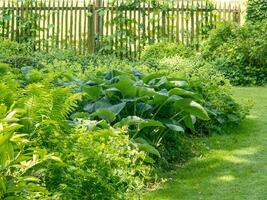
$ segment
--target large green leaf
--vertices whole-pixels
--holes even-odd
[[[155,155],[159,157],[161,157],[161,156],[158,150],[147,142],[146,140],[140,137],[133,139],[134,143],[136,143],[138,147],[141,151],[146,151],[144,152],[149,153]]]
[[[110,110],[108,109],[100,109],[95,112],[90,115],[92,116],[96,116],[107,121],[111,123],[112,122],[116,119],[116,114]]]
[[[135,97],[137,92],[137,88],[134,84],[134,82],[130,79],[121,79],[123,80],[118,80],[120,81],[109,86],[112,88],[116,88],[119,89],[121,93],[122,93],[124,97]]]
[[[109,107],[112,106],[110,102],[106,99],[103,98],[103,99],[97,101],[93,103],[90,103],[84,106],[84,111],[91,113],[94,112],[99,109],[104,109]]]
[[[160,122],[155,120],[147,119],[145,120],[142,122],[141,122],[139,126],[140,130],[147,127],[166,127]]]
[[[10,132],[2,136],[0,136],[0,147],[6,144],[7,144],[7,143],[13,135],[13,132]]]
[[[203,120],[208,120],[210,119],[205,109],[198,103],[190,99],[183,99],[176,101],[174,104],[175,107],[180,109]]]
[[[141,118],[136,116],[129,116],[123,119],[119,122],[114,125],[115,128],[126,126],[137,125],[145,121],[144,120],[144,119]]]
[[[193,92],[189,91],[179,88],[173,88],[175,89],[171,89],[169,92],[170,95],[176,95],[184,97],[189,97],[199,100],[203,100],[203,99],[200,95]]]
[[[160,74],[151,74],[143,78],[143,82],[147,84],[148,82],[152,80],[158,78],[160,78],[164,75]]]
[[[140,130],[147,127],[166,127],[160,122],[155,120],[149,119],[143,119],[139,117],[135,116],[128,116],[128,117],[123,119],[119,122],[116,125],[115,123],[115,127],[119,127],[135,125],[139,125],[139,128]]]
[[[157,104],[161,104],[167,101],[169,97],[168,92],[167,90],[162,90],[160,91],[155,93],[154,98],[154,103]]]
[[[194,130],[194,125],[196,121],[196,117],[192,115],[189,115],[185,117],[184,120],[183,120],[186,126],[187,127],[191,129],[192,130]]]
[[[184,132],[184,131],[183,127],[175,124],[171,124],[167,123],[165,125],[171,130],[177,132]]]
[[[126,105],[126,104],[127,103],[123,102],[115,105],[113,105],[107,108],[109,110],[115,113],[115,114],[119,114],[124,108]]]
[[[100,98],[102,90],[102,88],[98,86],[87,86],[87,85],[83,87],[82,90],[84,92],[87,94],[87,98],[90,100],[94,100]]]

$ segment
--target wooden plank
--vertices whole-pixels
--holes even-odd
[[[17,0],[16,5],[16,41],[19,42],[20,35],[19,26],[19,17],[20,13],[18,12],[20,12],[19,5],[19,0]]]
[[[78,51],[80,55],[82,52],[82,11],[83,10],[79,9],[79,13],[78,24]]]
[[[78,21],[77,23],[78,15],[78,8],[77,10],[78,6],[78,2],[77,0],[74,10],[75,10],[74,13],[75,11],[74,16],[74,49],[76,53],[77,49],[77,35],[78,29],[77,30]]]
[[[185,42],[184,35],[184,0],[182,0],[181,9],[181,34],[182,44],[186,44],[183,42]]]
[[[47,18],[46,13],[46,9],[44,9],[43,16],[43,30],[42,39],[43,45],[42,46],[42,50],[45,50],[46,48],[46,41],[45,36],[47,35],[45,35],[47,30],[46,29],[46,20]],[[46,1],[43,2],[43,7],[46,7]]]
[[[147,28],[146,23],[146,12],[145,8],[146,6],[145,2],[143,2],[142,11],[142,16],[143,20],[142,25],[142,50],[146,45],[146,37],[147,39],[146,30],[146,26]]]
[[[218,16],[219,23],[220,22],[222,21],[221,11],[222,9],[221,2],[219,2]]]
[[[194,47],[194,35],[195,31],[194,22],[195,24],[194,19],[194,11],[195,13],[194,8],[194,3],[192,0],[191,5],[191,9],[190,13],[191,17],[190,15],[191,21],[191,28],[190,33],[191,39],[190,39],[191,41],[190,42],[192,47]]]
[[[57,23],[56,36],[56,48],[57,48],[61,47],[59,45],[60,31],[60,3],[61,2],[57,1],[57,21],[56,19]]]
[[[37,50],[37,40],[38,36],[39,28],[37,24],[40,19],[38,15],[38,8],[37,10],[38,6],[38,2],[36,0],[34,3],[34,20],[35,18],[34,23],[34,50]]]
[[[189,16],[190,18],[189,4],[190,3],[186,2],[186,22],[185,20],[186,24],[186,45],[189,46]]]
[[[179,43],[180,43],[180,14],[179,10],[180,6],[180,1],[177,1],[176,14],[176,42]]]
[[[28,19],[32,20],[33,18],[33,10],[34,12],[33,7],[33,1],[29,1],[31,2],[27,2],[27,12],[29,15],[30,16],[26,19]],[[27,27],[28,35],[30,38],[30,40],[34,40],[34,32],[36,32],[32,29],[34,28],[32,23],[32,21],[29,25],[28,29]],[[34,42],[32,47],[34,48]]]
[[[107,7],[105,13],[106,11],[106,22],[105,26],[106,24],[106,29],[105,36],[108,37],[109,35],[109,23],[110,25],[109,21],[110,23],[109,14],[110,10],[109,5],[110,4],[108,0],[107,2]]]
[[[69,26],[69,20],[68,22],[69,17],[69,13],[68,11],[70,10],[66,9],[65,12],[65,48],[67,49],[69,45],[68,44],[69,38],[68,31],[69,33],[69,28],[68,24]],[[66,7],[69,7],[68,2],[69,4],[69,0],[67,0],[66,3]]]
[[[88,5],[88,13],[92,13],[92,15],[87,15],[88,20],[87,29],[87,31],[88,35],[87,33],[88,38],[87,36],[88,44],[88,51],[91,53],[93,53],[95,49],[94,39],[95,37],[94,33],[95,31],[94,16],[95,18],[95,9],[94,5],[90,5],[90,2]]]
[[[22,24],[24,21],[24,4],[22,0],[21,3],[21,8],[20,17]],[[24,38],[24,28],[22,25],[20,28],[20,42],[21,40],[22,39]]]
[[[209,24],[210,28],[213,28],[213,8],[214,4],[209,3],[208,5],[209,11],[209,16],[210,20],[209,18]]]
[[[44,1],[40,0],[39,4],[38,17],[39,18],[38,23],[38,43],[37,41],[38,45],[38,50],[41,50],[41,34],[42,26],[41,28],[42,23],[41,22],[43,18],[42,15],[42,6],[43,2]]]
[[[167,28],[167,33],[166,37],[168,42],[170,41],[170,7],[168,6],[170,6],[168,2],[167,6],[166,17],[167,24],[166,22]]]
[[[71,50],[72,48],[73,50],[73,24],[74,26],[73,21],[74,23],[73,17],[74,19],[73,14],[73,0],[71,0],[70,7],[71,8],[70,11],[70,22],[69,27],[70,33],[69,40],[70,46],[69,44]]]
[[[228,21],[231,21],[231,3],[228,3]]]
[[[224,20],[226,21],[227,20],[226,17],[227,10],[226,6],[226,2],[224,2],[223,15]]]
[[[83,40],[83,52],[85,55],[86,51],[86,45],[87,47],[86,43],[86,40],[87,36],[86,38],[87,32],[86,33],[87,29],[87,12],[86,5],[86,1],[84,1],[84,11],[83,9],[84,13],[84,18],[83,19],[84,23],[84,27]]]
[[[128,38],[129,44],[129,56],[131,59],[133,55],[132,52],[132,43],[134,34],[132,28],[133,28],[132,25],[133,20],[132,17],[132,11],[134,10],[130,9],[129,12],[129,30],[128,28],[129,34],[129,40]]]
[[[156,15],[155,10],[156,10],[154,6],[156,4],[152,4],[152,10],[153,14],[152,18],[153,16],[152,25],[152,42],[155,43],[156,33]]]
[[[6,27],[5,23],[5,19],[3,17],[2,22],[2,38],[5,38],[5,25]],[[2,7],[2,14],[5,15],[6,13],[6,7],[5,9],[6,5],[5,7],[5,2],[4,0]]]
[[[47,23],[46,38],[46,49],[47,53],[49,49],[50,33],[50,28],[51,28],[50,24],[50,20],[51,10],[50,12],[51,4],[51,0],[49,0],[48,3],[48,8],[47,19]]]
[[[205,32],[203,36],[205,38],[206,38],[207,32],[207,28],[209,28],[209,12],[208,5],[208,1],[206,1],[205,4],[205,23],[204,24],[205,28]]]
[[[137,9],[134,9],[134,20],[133,18],[134,24],[134,36],[133,40],[135,41],[133,41],[134,45],[133,43],[134,47],[133,46],[134,50],[134,58],[137,58]]]
[[[115,23],[115,52],[118,57],[119,55],[118,44],[119,28],[118,23]],[[118,1],[116,2],[115,11],[116,15],[115,16],[116,20],[118,20],[119,14],[119,3]]]
[[[12,18],[11,13],[11,5],[10,7],[11,3],[10,5],[10,0],[8,0],[8,9],[7,14],[9,17],[9,19],[7,21],[7,25],[6,38],[10,39],[9,38],[11,37],[9,37],[10,33],[10,15]]]
[[[14,41],[15,39],[15,12],[14,1],[12,1],[11,6],[11,40]]]
[[[174,28],[175,24],[174,25],[175,13],[175,5],[173,0],[171,4],[172,5],[171,8],[172,6],[171,11],[171,42],[174,42],[174,34],[175,36],[174,32]]]
[[[138,53],[138,58],[140,58],[141,54],[140,55],[141,49],[141,26],[140,28],[141,22],[141,4],[139,1],[138,6],[138,24],[137,22],[138,26],[138,51],[137,49]]]
[[[55,14],[56,10],[55,12],[56,8],[55,10],[56,6],[55,5],[55,0],[53,0],[52,8],[53,6],[52,15],[52,27],[53,25],[52,30],[52,48],[55,48],[55,31],[56,21],[55,18],[56,20],[55,16],[56,12]]]
[[[128,57],[129,50],[128,49],[129,42],[128,41],[129,36],[128,31],[128,19],[129,21],[127,14],[127,9],[124,9],[123,13],[124,19],[124,32],[125,48],[125,54],[124,56]],[[123,1],[124,7],[126,7],[126,4],[126,3],[128,3]]]
[[[114,2],[112,2],[111,7],[110,16],[111,14],[110,19],[110,30],[111,34],[110,32],[111,38],[110,36],[111,49],[114,50],[114,36],[115,38],[114,33],[114,5],[115,7]]]
[[[64,42],[65,44],[64,37],[64,22],[65,16],[64,18],[65,14],[64,16],[65,12],[64,11],[65,5],[65,1],[63,1],[62,4],[62,9],[61,18],[61,22],[60,37],[61,39],[60,44],[61,42],[60,48],[63,49],[64,49],[64,45],[65,47]]]
[[[148,40],[148,44],[151,44],[151,29],[150,31],[151,19],[150,17],[151,13],[151,8],[150,1],[148,1],[148,7],[147,18],[148,18],[147,22],[148,20],[147,25],[147,32]]]
[[[165,41],[166,33],[166,12],[164,9],[162,12],[162,41]]]
[[[200,6],[198,1],[197,3],[196,10],[196,49],[199,50],[199,10]]]
[[[200,4],[200,13],[201,23],[199,24],[201,37],[200,36],[200,40],[203,40],[203,36],[204,32],[203,33],[204,23],[204,14],[203,1],[201,1]]]
[[[161,42],[161,29],[160,22],[161,20],[160,19],[161,17],[160,16],[161,12],[159,6],[160,8],[160,5],[158,1],[157,4],[157,41],[158,43]]]

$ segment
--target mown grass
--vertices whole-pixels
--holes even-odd
[[[230,134],[220,135],[214,135],[206,140],[208,150],[204,152],[202,157],[195,158],[179,169],[170,175],[172,180],[168,181],[155,191],[145,194],[144,199],[147,200],[233,200],[263,200],[267,199],[267,87],[253,88],[235,88],[233,92],[238,99],[251,98],[255,104],[250,114],[238,128],[230,131]]]

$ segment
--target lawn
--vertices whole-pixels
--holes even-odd
[[[175,200],[179,199],[192,200],[198,199],[209,200],[261,200],[266,199],[267,195],[266,185],[267,187],[267,136],[267,87],[254,88],[235,88],[234,93],[237,99],[251,98],[255,104],[250,114],[237,129],[231,130],[231,134],[219,135],[215,135],[211,137],[206,141],[208,149],[201,157],[193,159],[184,166],[171,175],[172,179],[164,184],[158,189],[145,195],[144,200]]]

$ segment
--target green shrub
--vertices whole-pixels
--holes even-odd
[[[136,198],[137,199],[140,194],[141,190],[144,186],[144,181],[148,175],[150,168],[144,164],[145,154],[139,151],[138,148],[131,144],[129,137],[121,130],[105,129],[93,131],[86,131],[87,127],[81,127],[76,129],[74,133],[65,139],[65,148],[61,151],[65,165],[52,168],[47,179],[48,187],[54,192],[61,192],[61,199],[78,199],[107,200],[132,199]],[[61,179],[58,185],[57,183]]]
[[[26,43],[24,44],[19,44],[19,43],[8,40],[1,40],[0,43],[0,59],[5,59],[6,57],[18,55],[26,55],[30,54],[31,50],[32,50]]]
[[[178,45],[174,43],[160,43],[152,45],[144,47],[146,48],[142,51],[141,58],[142,60],[148,62],[154,62],[160,59],[167,57],[173,57],[171,56],[179,55],[183,57],[189,57],[195,54],[195,52],[189,48],[184,46],[185,45]]]
[[[267,82],[267,62],[266,58],[267,52],[267,22],[266,20],[259,23],[252,24],[248,23],[241,27],[237,27],[232,29],[227,23],[226,28],[221,27],[213,31],[210,36],[204,48],[204,55],[208,55],[207,59],[214,63],[215,66],[235,85],[261,85]],[[220,42],[225,30],[229,33],[230,37],[223,42]],[[217,43],[214,41],[219,41],[218,44],[220,45],[212,45],[212,43]]]
[[[7,199],[15,199],[19,198],[28,200],[35,199],[39,199],[40,196],[44,199],[49,199],[50,194],[47,190],[42,183],[41,178],[41,171],[44,169],[37,166],[46,164],[48,160],[51,161],[57,159],[52,154],[48,154],[43,150],[34,147],[31,145],[35,142],[29,140],[28,134],[24,134],[19,131],[22,125],[18,124],[21,111],[17,109],[11,110],[12,109],[3,104],[0,104],[0,198],[4,200]]]
[[[196,125],[197,133],[207,134],[216,132],[221,134],[228,127],[232,127],[239,124],[242,119],[244,118],[248,111],[247,106],[242,106],[235,102],[232,96],[231,91],[231,86],[228,80],[220,73],[215,69],[213,65],[208,63],[200,56],[192,57],[188,59],[177,56],[176,57],[163,59],[159,62],[160,66],[159,70],[169,75],[177,78],[179,77],[187,81],[191,90],[202,95],[205,101],[204,105],[207,109],[211,120],[207,121],[198,121]]]
[[[247,16],[246,16],[248,21],[255,23],[260,21],[265,20],[267,19],[267,1],[265,0],[248,0],[247,5]]]

